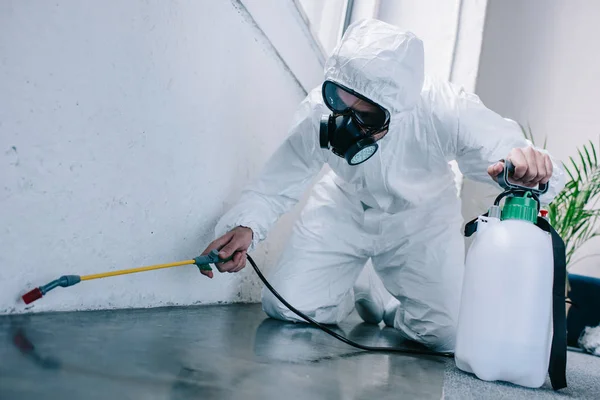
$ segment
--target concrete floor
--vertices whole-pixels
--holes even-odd
[[[47,399],[285,399],[437,399],[441,397],[447,359],[362,352],[342,343],[320,331],[301,324],[284,323],[266,318],[259,305],[237,305],[141,310],[127,310],[8,316],[0,317],[0,399],[42,398]],[[388,346],[406,345],[393,329],[361,324],[354,315],[338,329],[350,338],[365,344]]]

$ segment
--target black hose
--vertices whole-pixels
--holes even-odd
[[[351,346],[368,351],[395,352],[409,354],[428,355],[446,357],[453,357],[453,353],[441,352],[437,352],[429,350],[422,350],[393,347],[382,347],[368,346],[357,343],[335,332],[306,315],[291,305],[275,290],[262,274],[251,256],[247,254],[247,257],[252,266],[259,277],[265,285],[273,294],[277,299],[293,312],[310,324],[318,328],[337,339]]]

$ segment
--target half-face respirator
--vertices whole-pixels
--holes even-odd
[[[323,99],[328,108],[333,112],[329,115],[323,115],[320,124],[320,147],[327,149],[331,148],[332,152],[338,156],[345,159],[350,165],[356,165],[364,162],[373,156],[379,148],[374,135],[388,129],[390,119],[388,111],[361,95],[337,83],[330,81],[325,81],[322,90]]]

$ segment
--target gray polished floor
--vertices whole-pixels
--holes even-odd
[[[366,353],[342,343],[320,331],[302,324],[285,323],[265,318],[258,304],[141,310],[128,310],[9,316],[0,317],[0,399],[42,398],[47,399],[339,399],[441,399],[446,359],[383,353]],[[340,332],[361,343],[376,345],[406,345],[393,329],[363,324],[354,316],[339,328]]]

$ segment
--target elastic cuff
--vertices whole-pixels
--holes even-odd
[[[220,237],[224,235],[239,226],[245,227],[251,229],[253,235],[251,244],[248,250],[250,252],[254,250],[258,244],[262,239],[260,235],[260,230],[258,229],[258,225],[252,222],[240,222],[226,223],[223,221],[218,223],[214,230],[215,239]]]
[[[259,235],[259,231],[257,225],[251,222],[242,222],[235,225],[251,229],[253,234],[251,244],[248,250],[248,252],[250,252],[254,251],[262,239]]]

